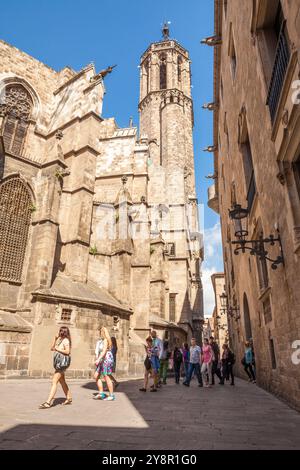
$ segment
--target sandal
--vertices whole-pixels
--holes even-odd
[[[39,409],[47,409],[51,407],[52,406],[49,402],[46,402],[42,403],[40,406],[39,404]]]
[[[66,399],[65,402],[62,403],[62,405],[68,405],[72,404],[72,398],[68,398],[70,399]]]

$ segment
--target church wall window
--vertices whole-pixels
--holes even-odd
[[[167,87],[167,64],[166,55],[164,54],[163,53],[160,57],[160,89],[166,89]]]
[[[182,59],[179,55],[178,57],[177,62],[177,74],[178,82],[180,85],[182,78]]]
[[[26,89],[21,85],[14,84],[6,86],[3,98],[1,100],[0,107],[5,116],[1,131],[3,138],[6,151],[21,156],[28,128],[33,105],[32,99]]]
[[[0,186],[0,274],[0,278],[6,280],[20,282],[21,278],[31,218],[31,212],[32,200],[28,189],[26,185],[21,179],[16,177],[4,181]]]

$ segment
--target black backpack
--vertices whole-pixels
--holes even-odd
[[[182,354],[180,350],[178,348],[175,352],[174,350],[174,362],[178,362],[177,363],[182,361]]]

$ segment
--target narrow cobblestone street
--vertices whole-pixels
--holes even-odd
[[[129,449],[155,450],[174,449],[200,450],[205,449],[300,449],[300,414],[258,387],[238,379],[235,387],[217,385],[211,389],[200,389],[194,380],[188,389],[181,385],[175,385],[172,380],[157,393],[142,393],[138,390],[142,382],[137,380],[123,381],[118,388],[115,402],[99,402],[92,400],[95,387],[92,382],[77,380],[70,381],[74,401],[71,406],[61,406],[64,397],[59,389],[54,407],[47,410],[39,410],[38,405],[47,398],[50,383],[48,379],[38,380],[10,380],[0,382],[1,408],[1,426],[0,449],[99,449],[104,450]]]

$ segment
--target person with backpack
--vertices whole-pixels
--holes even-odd
[[[229,346],[225,343],[224,345],[223,343],[223,350],[221,362],[222,362],[222,378],[220,382],[221,385],[224,385],[226,380],[228,381],[231,377],[231,381],[230,385],[234,386],[234,381],[233,366],[235,362],[235,357],[234,353],[230,350]]]
[[[181,352],[182,352],[184,369],[185,376],[185,380],[189,379],[188,378],[188,376],[190,357],[190,353],[188,343],[184,343]]]
[[[256,383],[256,379],[254,371],[252,366],[254,360],[252,348],[249,342],[245,342],[245,351],[244,356],[241,361],[245,371],[247,374],[249,378],[249,382]]]
[[[160,360],[160,370],[159,368],[160,380],[165,385],[166,383],[167,374],[169,363],[169,361],[171,354],[169,350],[169,345],[168,341],[164,341],[163,346],[163,348]]]
[[[183,360],[183,355],[180,349],[176,346],[175,347],[173,353],[173,364],[175,376],[175,383],[178,384],[180,383],[180,371]]]

